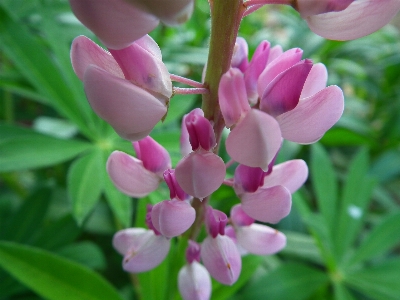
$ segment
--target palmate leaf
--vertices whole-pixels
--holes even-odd
[[[68,140],[55,138],[47,135],[41,134],[31,130],[15,126],[0,124],[0,172],[4,172],[22,170],[49,166],[66,161],[87,150],[92,146],[89,143],[76,140]]]
[[[9,242],[0,242],[0,266],[28,287],[44,298],[52,300],[121,300],[121,298],[114,288],[105,280],[101,276],[87,268],[51,253],[40,249]]]

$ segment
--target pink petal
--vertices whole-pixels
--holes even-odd
[[[175,26],[183,23],[187,21],[190,17],[192,13],[194,6],[194,0],[162,0],[164,1],[156,0],[126,0],[131,3],[133,6],[137,7],[146,12],[156,16],[165,24],[171,26]]]
[[[137,242],[139,236],[143,235],[147,230],[143,228],[129,228],[118,231],[114,236],[112,242],[114,247],[121,255],[125,255],[132,246],[133,245]]]
[[[236,168],[234,175],[234,188],[237,195],[239,195],[245,192],[255,192],[259,187],[263,185],[264,181],[265,173],[261,168],[257,167],[250,167],[240,164]]]
[[[327,83],[328,75],[326,67],[322,64],[318,63],[313,65],[308,75],[303,87],[300,97],[300,99],[306,98],[312,96],[320,91],[325,88]]]
[[[124,256],[123,263],[123,269],[128,272],[135,273],[144,272],[152,269],[159,265],[165,258],[169,252],[170,244],[170,240],[161,235],[157,235],[151,230],[146,230],[145,232],[139,235],[131,236],[131,244]],[[130,235],[130,232],[118,232],[114,239],[120,239],[120,234],[122,235],[126,234]],[[118,244],[118,242],[114,242],[113,244]]]
[[[241,257],[232,239],[226,236],[218,235],[215,239],[209,236],[202,242],[201,249],[201,257],[204,265],[207,269],[212,277],[223,284],[231,285],[237,281],[241,271]]]
[[[226,214],[221,211],[214,209],[210,206],[207,206],[205,216],[205,224],[208,232],[214,239],[218,234],[223,235],[225,234],[225,228],[228,221]]]
[[[341,11],[347,8],[354,0],[297,0],[295,5],[301,16],[303,18],[313,15],[321,14],[329,12],[337,11]]]
[[[277,117],[282,133],[282,137],[290,141],[302,144],[309,144],[315,142],[321,138],[325,132],[333,126],[339,119],[343,113],[344,105],[344,98],[342,90],[336,86],[329,86],[313,96],[301,100],[294,110],[292,110]]]
[[[151,192],[157,189],[160,182],[160,177],[144,168],[144,167],[141,161],[121,151],[112,152],[107,161],[107,171],[112,181],[117,188],[124,193],[130,196],[137,198],[143,197],[147,195]]]
[[[180,144],[180,149],[182,157],[186,156],[187,155],[191,152],[192,152],[192,146],[191,146],[189,138],[189,134],[186,125],[186,118],[191,118],[193,113],[194,114],[205,117],[204,116],[204,112],[199,108],[195,108],[189,113],[184,115],[182,119],[181,129]]]
[[[283,52],[283,50],[281,46],[280,45],[276,45],[270,49],[267,65],[271,63],[274,60],[280,56]]]
[[[259,224],[252,224],[248,226],[239,227],[236,233],[238,244],[242,246],[246,250],[250,253],[258,255],[269,255],[274,254],[278,252],[284,248],[286,244],[286,236],[282,233],[268,226],[263,225]]]
[[[257,87],[258,78],[265,68],[267,64],[268,59],[270,50],[270,43],[267,41],[262,41],[256,49],[247,69],[244,74],[245,81],[247,94],[250,104],[256,104],[258,98]]]
[[[225,177],[226,169],[223,160],[218,156],[210,152],[201,152],[197,151],[191,153],[181,160],[176,167],[175,172],[176,178],[179,184],[186,193],[200,199],[207,197],[220,187]]]
[[[163,174],[164,179],[170,191],[170,199],[174,199],[175,198],[181,200],[186,200],[190,198],[190,196],[184,192],[176,180],[175,171],[174,169],[167,169]]]
[[[84,81],[85,91],[89,102],[94,111],[103,119],[108,122],[121,137],[132,141],[139,140],[148,135],[156,124],[160,121],[167,111],[167,107],[156,98],[144,90],[126,80],[114,76],[95,66],[91,65],[87,69],[84,76]]]
[[[153,55],[153,53],[142,47],[142,43],[137,43],[135,42],[127,47],[119,50],[110,50],[110,52],[118,63],[123,72],[126,79],[143,88],[149,91],[166,103],[168,102],[172,95],[172,84],[169,73],[165,65],[159,57]],[[149,44],[148,40],[143,44]],[[146,41],[150,38],[146,36]]]
[[[362,37],[372,33],[389,23],[391,19],[395,16],[400,9],[400,1],[396,0],[363,0],[361,1],[357,0],[344,10],[339,12],[332,12],[308,17],[307,22],[311,30],[317,34],[326,38],[334,40],[350,40]]]
[[[219,86],[218,91],[219,99],[219,103],[222,115],[223,115],[226,127],[230,128],[235,124],[241,120],[250,109],[246,89],[243,73],[238,69],[234,68],[230,68],[226,73],[222,75]]]
[[[84,36],[78,36],[73,40],[70,53],[72,65],[75,72],[79,79],[83,81],[84,77],[84,73],[88,66],[92,64],[97,66],[105,70],[111,74],[117,77],[124,78],[123,73],[119,66],[111,54],[88,38]]]
[[[181,269],[178,274],[178,285],[179,291],[181,295],[184,300],[206,300],[210,299],[211,293],[211,280],[210,275],[205,267],[198,262],[194,261],[193,263],[185,265]]]
[[[194,221],[196,216],[195,210],[188,202],[179,200],[165,200],[153,206],[151,213],[151,219],[154,226],[163,236],[170,238],[180,235],[190,228]]]
[[[96,34],[107,47],[113,49],[120,49],[126,47],[133,42],[151,31],[157,26],[159,22],[157,18],[134,7],[123,0],[73,0],[69,0],[72,10],[78,19],[87,27]]]
[[[233,51],[233,55],[231,61],[231,67],[233,68],[237,68],[243,72],[245,71],[248,65],[248,45],[245,39],[241,37],[237,37],[235,45]]]
[[[239,122],[229,135],[226,141],[226,150],[233,160],[250,167],[259,167],[264,170],[268,170],[268,165],[272,160],[279,149],[281,144],[281,135],[279,126],[275,119],[264,112],[255,109],[251,109],[240,123]]]
[[[281,219],[285,217],[289,214],[291,207],[291,195],[289,190],[283,186],[279,185],[268,188],[261,188],[254,193],[246,193],[241,196],[242,207],[246,214],[258,221],[270,223],[278,223]]]
[[[257,91],[259,96],[263,95],[264,91],[270,82],[280,73],[286,70],[294,65],[300,61],[302,56],[303,52],[300,48],[293,48],[283,53],[276,58],[268,64],[264,71],[260,74],[258,81]],[[279,49],[275,51],[279,51]]]
[[[306,59],[306,60],[301,61],[288,69],[282,72],[271,81],[262,94],[260,104],[260,109],[265,112],[273,116],[276,116],[291,110],[295,108],[299,102],[302,89],[313,64],[311,60]]]
[[[234,225],[239,226],[248,226],[254,223],[254,219],[247,215],[244,211],[241,205],[242,204],[236,204],[231,208],[230,215],[231,220]]]
[[[197,150],[197,149],[201,148],[207,151],[211,150],[216,144],[216,141],[214,131],[210,121],[203,116],[198,114],[197,110],[194,110],[187,115],[186,115],[184,119],[187,131],[189,135],[189,140],[193,150]]]
[[[304,161],[300,159],[291,160],[274,166],[271,174],[265,177],[264,180],[263,188],[267,188],[272,187],[277,185],[281,185],[287,188],[292,194],[300,188],[304,183],[307,179],[308,175],[308,169],[307,165]]]
[[[143,139],[137,142],[133,142],[133,146],[135,150],[137,158],[142,161],[144,167],[151,172],[156,173],[159,177],[163,177],[163,172],[171,167],[171,159],[169,154],[167,150],[153,139],[149,135]]]

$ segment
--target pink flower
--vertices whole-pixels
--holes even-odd
[[[209,120],[204,118],[202,110],[196,109],[184,117],[185,129],[181,131],[186,134],[183,143],[187,143],[188,138],[193,151],[186,155],[177,165],[175,171],[176,179],[183,191],[192,196],[197,198],[202,199],[208,196],[220,187],[225,178],[226,170],[223,160],[211,151],[216,145],[214,132]]]
[[[241,208],[250,217],[261,222],[276,223],[289,214],[291,207],[291,194],[301,187],[308,177],[308,168],[304,161],[300,160],[292,160],[273,167],[270,173],[262,178],[263,174],[259,172],[256,168],[241,166],[236,169],[234,180],[234,187],[236,192],[241,200]],[[251,178],[255,178],[256,184],[251,183]],[[245,178],[244,174],[250,178]]]
[[[397,14],[400,9],[400,1],[396,0],[359,0],[355,1],[345,0],[327,1],[313,0],[311,6],[317,2],[335,2],[338,12],[333,9],[326,13],[320,14],[312,14],[313,9],[309,8],[304,16],[311,30],[317,34],[323,37],[334,40],[350,40],[362,37],[372,33],[389,23],[392,18]],[[299,4],[304,3],[311,2],[308,0],[299,0]]]
[[[206,268],[197,261],[193,261],[193,262],[182,267],[178,274],[178,285],[179,291],[181,295],[184,300],[206,300],[210,299],[211,293],[211,280],[210,275]]]
[[[159,23],[158,18],[139,9],[122,0],[69,0],[72,10],[78,19],[87,27],[96,34],[103,43],[110,49],[121,49],[126,47],[136,40],[142,37],[154,29]]]
[[[330,12],[338,12],[343,10],[347,8],[354,0],[295,0],[294,5],[295,9],[298,10],[302,18],[305,18],[314,15],[322,14]]]
[[[83,36],[77,37],[73,42],[71,50],[71,59],[74,70],[78,77],[83,81],[88,101],[95,112],[112,126],[121,137],[133,141],[140,140],[149,134],[153,128],[167,112],[167,104],[172,94],[172,84],[167,70],[161,59],[161,53],[156,42],[146,35],[126,48],[119,50],[110,50],[111,54],[105,51],[89,39]]]
[[[169,251],[170,245],[170,241],[162,235],[156,235],[153,230],[147,230],[143,228],[128,228],[117,232],[114,236],[113,241],[113,246],[120,254],[124,255],[123,264],[123,269],[128,272],[135,273],[144,272],[152,269],[159,265],[166,257]]]
[[[116,151],[112,152],[107,161],[107,171],[115,186],[124,193],[130,196],[139,198],[147,195],[157,188],[163,177],[163,172],[171,167],[171,160],[167,151],[159,144],[150,137],[146,137],[146,138],[138,142],[133,143],[137,156],[137,158],[131,156],[121,151]]]
[[[147,13],[151,14],[157,17],[164,23],[171,26],[178,25],[187,21],[190,17],[192,13],[194,6],[194,0],[126,0],[134,6],[139,8]]]

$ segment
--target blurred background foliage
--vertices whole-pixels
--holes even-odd
[[[166,185],[140,201],[123,195],[113,187],[105,171],[105,162],[109,154],[116,149],[135,154],[130,143],[119,138],[108,125],[92,112],[85,98],[82,85],[72,70],[69,58],[69,49],[74,36],[83,35],[96,38],[74,18],[66,0],[0,0],[0,299],[179,299],[176,290],[176,275],[183,262],[181,241],[174,243],[167,260],[151,272],[130,276],[121,270],[121,258],[111,247],[112,235],[119,229],[134,226],[143,226],[146,205],[169,198]],[[345,112],[340,121],[314,146],[301,146],[285,142],[278,160],[301,158],[307,161],[310,169],[309,179],[304,187],[294,195],[292,213],[276,226],[288,236],[288,246],[278,255],[264,257],[244,256],[243,271],[238,282],[231,288],[213,282],[213,299],[400,299],[400,293],[400,109],[400,33],[396,26],[390,25],[369,36],[350,42],[328,41],[315,35],[291,8],[273,6],[260,10],[244,19],[239,34],[247,39],[251,54],[260,41],[267,38],[273,45],[281,44],[285,50],[294,47],[302,48],[306,57],[325,64],[329,72],[329,84],[339,85],[345,93]],[[194,14],[190,21],[178,28],[158,27],[151,35],[159,44],[170,72],[200,81],[207,54],[210,20],[207,0],[199,0]],[[172,100],[168,117],[152,131],[152,136],[170,151],[174,165],[180,159],[179,148],[180,120],[183,114],[200,104],[200,96],[175,96]],[[230,187],[221,187],[212,197],[214,207],[228,212],[232,204],[239,201]],[[227,157],[222,146],[221,157]]]

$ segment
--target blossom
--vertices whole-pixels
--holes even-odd
[[[121,49],[126,47],[136,40],[139,39],[154,29],[159,23],[158,18],[151,14],[145,12],[130,4],[124,0],[69,0],[72,10],[77,18],[87,27],[96,34],[99,38],[108,48],[115,49]]]
[[[352,2],[348,0],[339,0],[333,1],[329,1],[338,3],[343,2],[343,7],[346,6],[345,9],[338,11],[331,10],[330,12],[310,15],[310,12],[305,15],[309,28],[317,34],[328,39],[337,40],[350,40],[359,38],[370,34],[376,31],[390,22],[391,19],[397,14],[400,9],[400,0],[358,0]],[[308,2],[308,0],[298,0],[299,4]],[[314,0],[312,3],[320,2],[319,0]],[[321,2],[328,2],[326,0]]]
[[[131,141],[137,141],[148,135],[156,124],[163,118],[167,111],[167,105],[172,94],[172,84],[167,70],[161,59],[161,53],[159,48],[152,38],[146,35],[130,45],[126,48],[119,50],[110,50],[111,53],[105,51],[89,39],[83,36],[78,37],[73,41],[71,51],[71,59],[74,70],[77,75],[83,82],[87,98],[94,111],[102,118],[109,123],[120,136]]]
[[[163,178],[163,172],[171,167],[171,160],[169,155],[165,148],[164,148],[149,136],[139,141],[133,143],[136,153],[137,158],[120,151],[116,151],[112,152],[108,159],[106,168],[111,180],[118,189],[124,193],[130,196],[139,198],[147,195],[151,192],[157,189],[160,182]]]
[[[159,265],[165,258],[169,251],[170,245],[170,241],[162,235],[158,235],[152,230],[147,230],[143,228],[129,228],[127,229],[121,230],[116,233],[113,238],[113,246],[120,254],[124,255],[123,262],[123,268],[125,271],[133,273],[144,272],[152,269]]]

